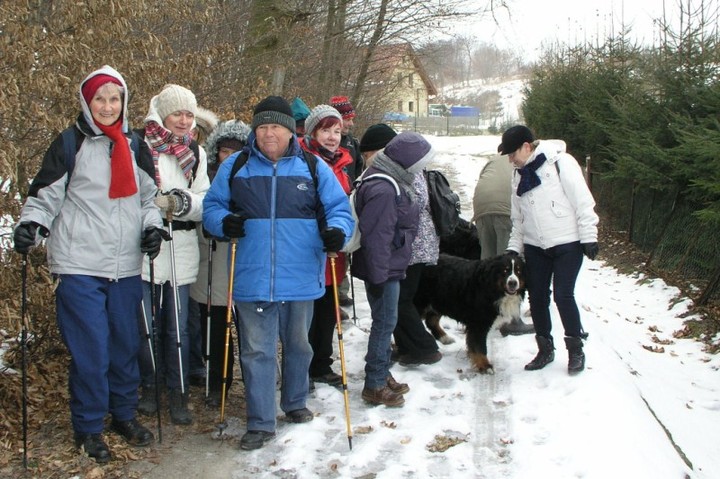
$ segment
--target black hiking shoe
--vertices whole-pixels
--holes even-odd
[[[253,450],[261,448],[263,445],[275,437],[275,432],[261,431],[247,431],[242,437],[240,441],[240,449],[247,450]]]
[[[315,418],[313,414],[308,408],[303,408],[301,409],[294,410],[286,413],[286,417],[290,422],[295,423],[306,423],[311,421]]]
[[[148,416],[153,416],[157,411],[156,390],[155,386],[150,386],[146,387],[142,387],[142,392],[138,404],[137,408],[137,412],[143,415]]]
[[[179,389],[173,389],[169,391],[168,400],[171,419],[173,424],[182,425],[187,425],[192,424],[193,421],[192,414],[188,408],[188,393],[182,394]]]
[[[118,421],[113,419],[111,423],[111,430],[119,434],[125,439],[127,443],[133,446],[140,447],[149,445],[154,439],[154,434],[135,419],[124,421]]]
[[[75,446],[86,453],[98,463],[103,464],[109,462],[111,458],[111,454],[107,445],[104,441],[101,434],[85,434],[75,433],[74,438]]]
[[[324,383],[333,386],[338,386],[342,384],[342,377],[331,371],[327,373],[319,376],[311,376],[311,381],[318,383]]]

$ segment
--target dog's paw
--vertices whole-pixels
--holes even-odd
[[[448,335],[445,335],[441,337],[440,336],[439,340],[441,343],[446,345],[453,344],[455,341],[455,339],[454,339]]]

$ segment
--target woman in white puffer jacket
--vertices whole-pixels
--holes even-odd
[[[564,327],[565,341],[569,357],[568,372],[575,375],[584,369],[585,359],[582,340],[588,336],[583,329],[574,295],[575,283],[583,261],[583,254],[593,261],[598,252],[597,233],[598,217],[594,210],[595,203],[578,163],[566,150],[565,143],[559,140],[538,141],[527,127],[518,124],[504,132],[498,152],[509,157],[509,161],[517,168],[512,180],[511,205],[512,230],[508,247],[509,252],[524,253],[527,267],[527,288],[539,352],[533,360],[525,366],[526,371],[541,369],[554,360],[554,345],[551,333],[550,302],[551,281],[555,302]]]

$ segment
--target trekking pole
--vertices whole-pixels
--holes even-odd
[[[27,253],[23,253],[22,257],[21,282],[22,295],[21,302],[21,319],[22,323],[21,332],[21,356],[22,378],[22,429],[23,451],[23,467],[27,470],[27,434],[28,430],[27,417],[27,334],[28,327],[27,320]]]
[[[182,361],[182,355],[180,331],[179,317],[181,310],[181,306],[178,299],[178,291],[176,270],[175,257],[175,251],[173,233],[173,220],[174,200],[173,195],[168,195],[170,202],[166,215],[168,226],[170,249],[171,273],[171,283],[173,294],[173,302],[176,332],[176,342],[178,354],[179,372],[181,393],[184,397],[185,392],[184,375]]]
[[[157,375],[157,368],[155,358],[155,354],[153,344],[153,340],[151,328],[149,324],[145,308],[144,298],[141,302],[141,310],[144,324],[145,328],[145,335],[151,355],[151,358],[153,370]]]
[[[352,310],[353,314],[351,319],[352,319],[355,326],[357,326],[357,321],[358,319],[356,315],[356,305],[355,301],[354,282],[354,278],[352,275],[352,253],[346,255],[348,259],[350,272],[350,284],[352,299]]]
[[[220,435],[227,426],[224,418],[227,386],[227,375],[229,350],[230,332],[233,319],[233,300],[232,296],[233,290],[236,254],[237,250],[237,238],[232,238],[230,242],[231,246],[228,284],[225,341],[224,358],[222,376],[221,403],[220,418],[220,423],[218,427]]]
[[[213,252],[215,245],[214,239],[210,238],[208,248],[208,270],[207,293],[206,306],[207,304],[206,331],[206,342],[205,353],[206,369],[205,392],[205,397],[208,398],[209,394],[210,368],[210,346],[211,342],[210,338],[211,322],[212,300],[212,273],[213,275],[212,264]]]
[[[336,261],[337,253],[333,252],[327,252],[330,259],[333,290],[336,319],[340,357],[344,400],[347,432],[349,447],[352,451],[352,432],[350,420],[350,413],[349,396],[347,384],[347,378],[345,361],[343,335],[342,330],[337,280],[336,275]]]
[[[160,391],[159,378],[157,364],[158,336],[156,300],[155,295],[154,270],[154,259],[149,259],[150,290],[151,312],[152,331],[154,346],[151,350],[154,368],[155,396],[157,422],[158,438],[158,442],[162,444],[162,432],[160,406]]]

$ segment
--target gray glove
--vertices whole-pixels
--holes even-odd
[[[191,201],[189,195],[182,190],[174,189],[167,193],[162,193],[154,199],[155,205],[161,210],[164,215],[169,212],[176,216],[181,216],[186,213],[190,208]]]

